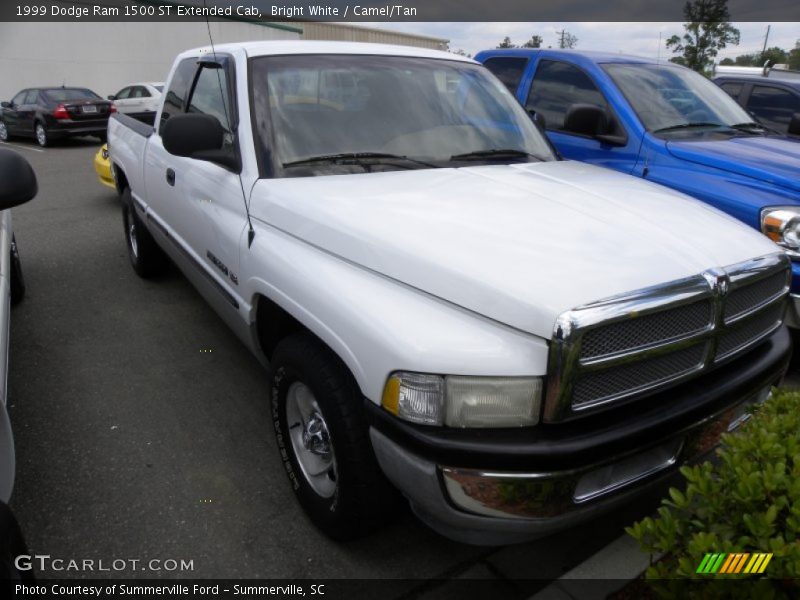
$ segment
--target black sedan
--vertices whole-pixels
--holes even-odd
[[[0,141],[7,141],[11,136],[33,137],[41,147],[47,146],[53,140],[71,136],[92,135],[105,142],[109,116],[117,110],[113,103],[103,99],[89,89],[81,88],[60,87],[56,88],[31,88],[21,91],[9,102],[0,102]]]

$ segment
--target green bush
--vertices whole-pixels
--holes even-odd
[[[753,410],[753,416],[734,433],[724,435],[716,452],[718,460],[680,469],[686,481],[685,492],[672,488],[660,507],[656,518],[646,518],[625,530],[639,542],[643,550],[658,558],[652,562],[645,575],[648,580],[662,580],[671,578],[720,579],[771,579],[759,582],[759,597],[780,597],[792,588],[793,595],[799,591],[792,579],[800,578],[800,406],[800,391],[776,390],[767,402]],[[770,552],[775,554],[763,575],[700,575],[695,572],[705,554],[711,552]],[[738,588],[743,595],[752,595],[753,590],[745,587],[726,587],[726,596]],[[666,592],[671,586],[653,585],[655,591]]]

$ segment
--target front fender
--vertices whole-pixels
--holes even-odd
[[[257,294],[263,295],[279,305],[328,345],[349,367],[365,396],[379,404],[386,378],[396,369],[433,373],[496,376],[545,375],[548,343],[541,338],[510,328],[351,263],[258,221],[254,221],[257,230],[252,247],[243,258],[241,272],[247,276],[245,285],[255,311]]]

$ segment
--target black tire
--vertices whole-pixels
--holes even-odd
[[[5,123],[1,118],[0,121],[0,142],[5,142],[10,140],[11,136]]]
[[[363,398],[354,379],[344,364],[327,348],[307,332],[288,336],[277,345],[271,361],[271,404],[277,444],[287,475],[299,502],[312,522],[333,540],[346,540],[364,536],[379,528],[400,512],[400,496],[380,471],[370,442],[362,405]],[[301,425],[287,421],[287,394],[294,383],[302,383],[310,389],[325,423],[335,458],[335,490],[332,496],[324,497],[313,488],[299,463],[291,437],[292,430]]]
[[[34,137],[37,143],[42,147],[47,147],[51,144],[49,134],[46,127],[44,123],[40,121],[36,121],[34,124]]]
[[[12,306],[18,303],[25,297],[26,288],[18,248],[15,240],[15,236],[12,235],[10,263],[10,299]]]
[[[160,274],[164,271],[167,261],[166,257],[161,249],[154,240],[136,212],[134,206],[130,188],[125,188],[121,195],[124,230],[128,255],[132,266],[139,276],[146,279]]]

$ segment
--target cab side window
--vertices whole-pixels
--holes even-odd
[[[223,149],[233,148],[233,136],[230,129],[232,104],[228,92],[228,84],[227,75],[225,69],[202,67],[199,73],[187,107],[187,112],[211,115],[219,121],[225,131]]]
[[[509,90],[512,94],[516,95],[517,89],[528,62],[528,59],[523,57],[493,57],[488,59],[484,62],[484,66],[492,72]]]
[[[159,126],[159,130],[170,116],[183,112],[185,103],[197,69],[197,58],[187,58],[180,62],[176,69],[166,93]]]
[[[585,72],[573,65],[559,61],[541,60],[538,65],[526,104],[526,109],[531,110],[544,117],[545,126],[547,130],[558,131],[563,130],[565,116],[570,106],[577,103],[586,104],[593,104],[608,111],[608,106],[602,94]]]

